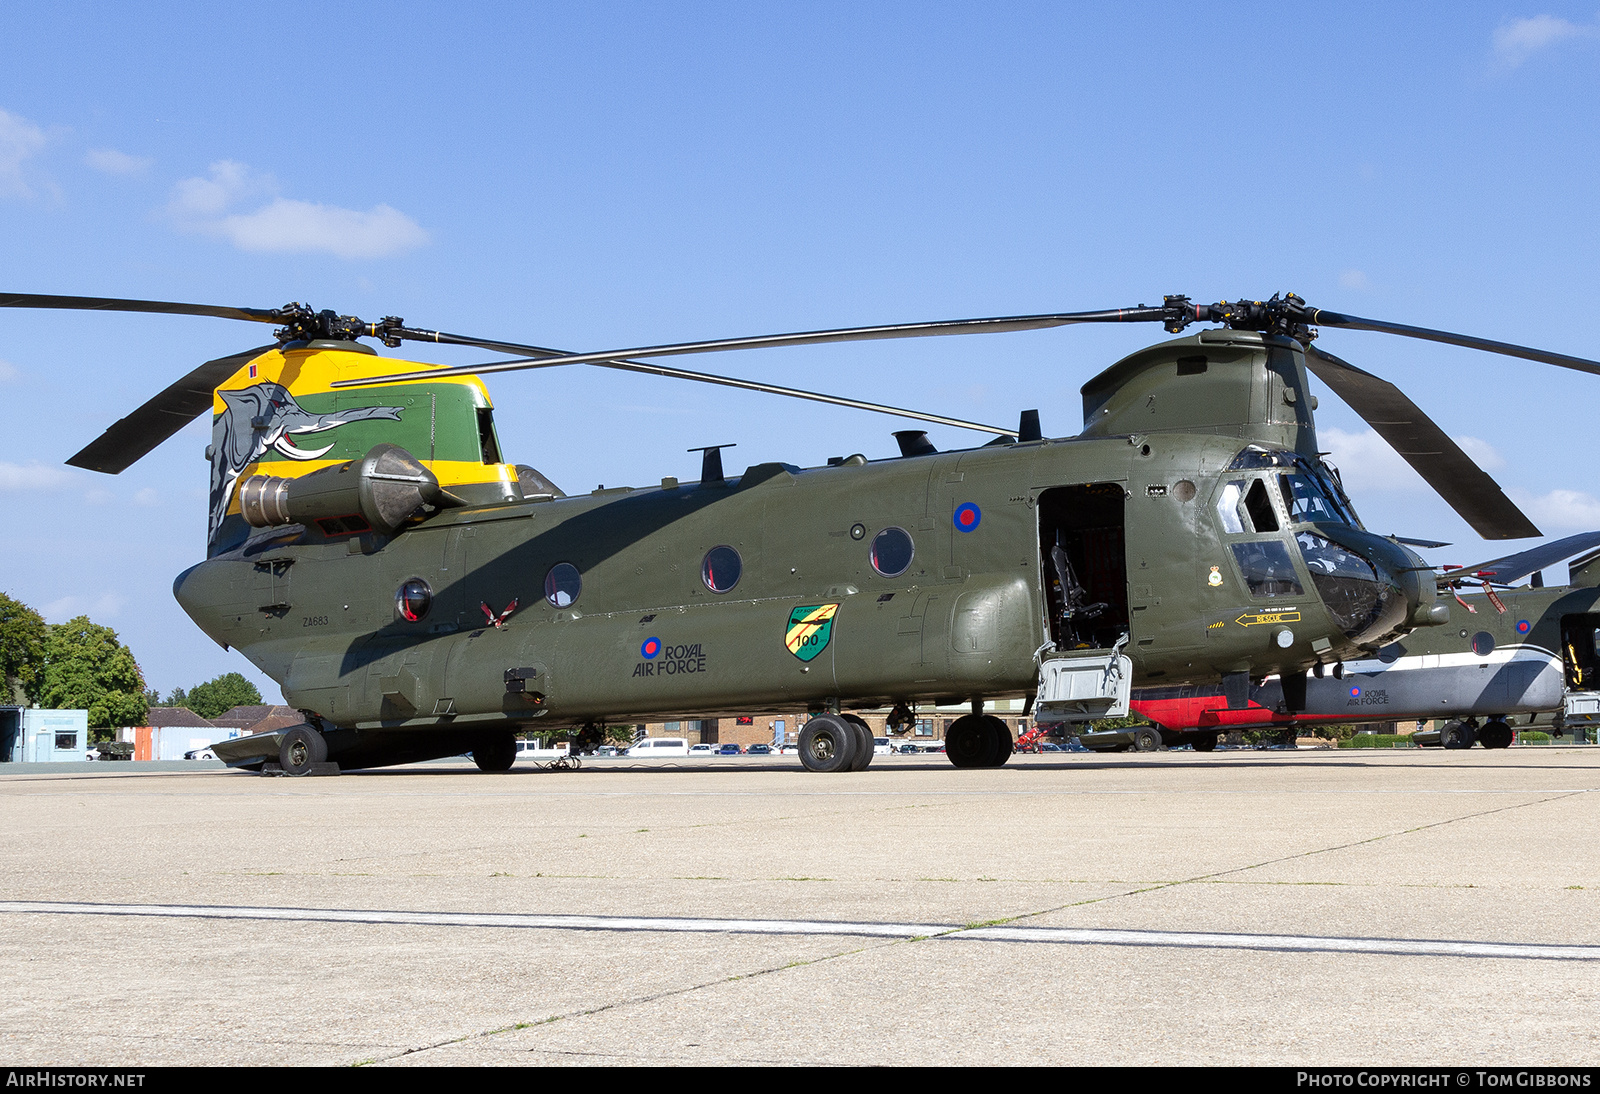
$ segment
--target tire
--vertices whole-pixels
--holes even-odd
[[[479,740],[472,752],[474,762],[481,771],[492,773],[498,773],[510,771],[514,765],[517,753],[516,736],[510,731],[487,736]]]
[[[1132,748],[1136,751],[1145,752],[1158,750],[1161,746],[1161,736],[1154,728],[1146,726],[1137,728],[1133,732]]]
[[[955,766],[965,768],[993,766],[1000,749],[999,741],[984,716],[970,714],[957,719],[946,733],[946,755]]]
[[[838,715],[824,713],[814,717],[802,728],[799,739],[799,756],[804,767],[809,771],[827,772],[852,770],[858,739],[856,727]]]
[[[293,726],[284,735],[280,744],[279,759],[284,774],[297,777],[307,775],[315,765],[327,762],[327,744],[322,734],[308,725]]]
[[[839,715],[857,730],[856,753],[850,770],[859,772],[866,769],[870,764],[874,756],[875,744],[870,728],[861,717],[851,714]]]
[[[985,716],[985,720],[989,726],[995,742],[994,760],[988,766],[998,767],[1004,765],[1015,752],[1015,744],[1008,728],[1001,719],[993,716]]]
[[[1478,741],[1487,749],[1502,749],[1510,747],[1514,738],[1514,732],[1507,722],[1499,720],[1494,720],[1485,724],[1477,733]]]
[[[1475,742],[1476,734],[1472,727],[1464,722],[1453,721],[1446,724],[1440,731],[1440,743],[1443,748],[1450,749],[1470,749]]]
[[[1218,744],[1217,735],[1213,734],[1202,734],[1193,738],[1192,743],[1193,747],[1196,752],[1211,752],[1215,750]]]

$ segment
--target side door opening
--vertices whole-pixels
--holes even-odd
[[[1129,630],[1124,511],[1125,490],[1119,483],[1101,483],[1056,487],[1042,491],[1037,500],[1042,575],[1049,635],[1057,649],[1108,649]]]

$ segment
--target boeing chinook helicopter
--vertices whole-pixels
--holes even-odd
[[[1366,656],[1414,628],[1447,622],[1430,569],[1400,540],[1367,532],[1316,442],[1308,369],[1357,411],[1486,539],[1540,535],[1487,475],[1396,387],[1312,346],[1317,326],[1389,332],[1600,372],[1600,364],[1545,351],[1312,309],[1296,296],[1201,305],[1176,295],[1153,307],[831,330],[577,354],[287,306],[269,310],[133,300],[11,294],[0,307],[134,311],[219,317],[275,325],[276,342],[205,363],[117,423],[67,462],[115,475],[209,408],[213,415],[208,558],[176,578],[175,597],[205,632],[276,679],[306,724],[217,747],[230,764],[303,774],[330,760],[351,768],[470,752],[483,770],[509,769],[519,729],[566,730],[581,749],[605,724],[760,708],[809,710],[799,755],[809,770],[863,769],[874,751],[857,709],[893,707],[891,722],[907,722],[916,702],[971,702],[947,734],[947,754],[958,767],[995,766],[1010,756],[1011,736],[983,703],[1022,696],[1048,721],[1080,721],[1126,712],[1130,685],[1219,683],[1230,707],[1247,707],[1252,681],[1279,675],[1288,710],[1304,709],[1307,669]],[[701,481],[567,496],[531,467],[503,460],[482,374],[580,363],[752,389],[972,429],[995,438],[980,447],[939,453],[921,431],[898,432],[899,458],[870,461],[859,453],[810,468],[768,462],[725,476],[719,447],[704,450]],[[674,367],[649,360],[697,353],[877,339],[1012,331],[1101,322],[1157,322],[1175,336],[1197,321],[1221,326],[1134,352],[1084,385],[1084,428],[1075,438],[1044,438],[1037,411],[1024,411],[1016,430]],[[516,355],[509,361],[453,368],[381,358],[358,338],[463,345]]]

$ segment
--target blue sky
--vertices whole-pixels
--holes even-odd
[[[0,289],[273,306],[296,299],[368,317],[397,313],[416,325],[582,350],[820,327],[1123,306],[1178,292],[1206,300],[1294,291],[1321,307],[1594,356],[1598,9],[1570,4],[1279,5],[857,4],[306,5],[12,4],[0,53]],[[220,320],[15,312],[0,317],[0,589],[61,621],[82,611],[118,629],[162,692],[235,669],[266,680],[200,634],[170,598],[170,579],[203,555],[206,427],[196,424],[118,478],[62,467],[63,459],[197,362],[260,343],[259,330]],[[900,420],[667,380],[572,368],[493,379],[503,447],[571,491],[697,475],[693,446],[734,441],[729,470],[773,458],[809,466],[850,451],[889,456]],[[1326,332],[1323,347],[1396,382],[1470,450],[1551,537],[1600,526],[1589,426],[1600,377],[1373,334]],[[1078,431],[1081,383],[1161,332],[1124,327],[812,348],[698,359],[706,369],[1005,423],[1038,406],[1051,436]],[[1334,398],[1323,392],[1319,426],[1373,530],[1454,541],[1434,562],[1467,562],[1493,554]],[[465,364],[475,355],[407,349],[421,358]],[[985,439],[933,428],[941,448]]]

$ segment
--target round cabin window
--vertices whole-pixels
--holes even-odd
[[[432,593],[429,585],[424,579],[414,578],[403,583],[396,595],[396,609],[399,616],[408,622],[418,622],[426,616],[431,606]]]
[[[548,602],[558,608],[565,608],[574,603],[581,593],[582,583],[581,575],[574,565],[563,562],[553,566],[546,576],[544,584],[544,595]]]
[[[871,562],[876,572],[885,577],[896,577],[906,572],[914,556],[914,545],[910,534],[898,527],[889,527],[877,534],[872,541]]]
[[[1480,631],[1473,636],[1471,647],[1474,654],[1480,657],[1486,657],[1494,651],[1496,644],[1494,636],[1487,631]]]
[[[737,550],[731,546],[720,545],[707,552],[702,565],[702,577],[705,584],[712,592],[723,593],[730,591],[738,582],[742,574],[742,560]]]

